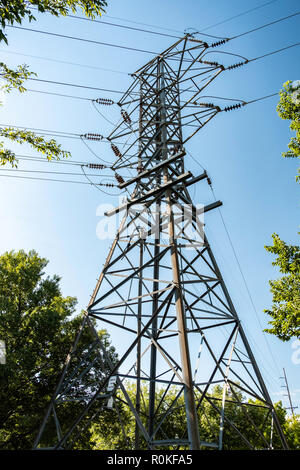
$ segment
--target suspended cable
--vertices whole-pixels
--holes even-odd
[[[269,97],[278,96],[279,93],[277,92],[275,93],[261,97],[250,101],[247,101],[246,104],[250,104],[255,102],[269,98]]]
[[[279,49],[262,55],[251,59],[248,59],[243,62],[238,62],[240,63],[233,64],[225,68],[225,70],[231,70],[245,65],[249,63],[266,57],[272,55],[276,54],[283,51],[300,45],[300,42],[293,44]]]
[[[2,171],[27,173],[47,174],[68,175],[78,176],[82,176],[82,172],[78,173],[74,172],[56,171],[36,170],[15,169],[9,168],[8,169],[4,168],[0,168],[0,172]],[[108,175],[104,174],[86,174],[89,176],[98,177],[102,177],[113,178],[112,174]],[[87,165],[79,165],[80,167],[85,166],[87,167]]]
[[[167,37],[178,39],[180,39],[181,38],[184,33],[180,31],[178,32],[181,36],[177,36],[169,34],[152,31],[134,27],[107,22],[103,20],[94,20],[90,18],[80,17],[73,15],[67,15],[68,18],[71,18],[81,20],[90,21],[94,23],[104,24],[108,25],[122,28],[141,32],[146,33]],[[206,34],[201,32],[202,35],[213,38],[222,39],[220,38],[222,37],[209,34]]]
[[[31,161],[38,163],[55,164],[71,165],[74,166],[89,165],[89,163],[81,161],[74,160],[72,159],[71,161],[67,160],[57,160],[53,159],[49,160],[45,158],[36,156],[32,156],[20,154],[15,154],[15,156],[18,160]]]
[[[275,24],[300,14],[300,12],[296,12],[296,13],[280,18],[279,19],[274,21],[260,26],[247,31],[238,35],[234,36],[230,38],[226,38],[210,45],[211,48],[216,47],[224,44],[235,39],[239,38],[243,36],[267,27],[271,25]]]
[[[117,123],[115,123],[110,120],[102,113],[101,112],[96,105],[95,101],[93,99],[92,102],[93,107],[100,116],[101,114],[101,117],[107,121],[107,122],[115,127],[119,124]]]
[[[108,22],[104,20],[97,20],[89,18],[76,16],[74,15],[67,15],[67,18],[88,21],[99,24],[103,24],[124,29],[126,29],[140,32],[152,34],[160,36],[168,37],[178,39],[181,37],[173,35],[170,34],[152,31],[135,27],[134,27]]]
[[[49,92],[42,90],[26,89],[27,92],[32,92],[37,93],[50,95],[62,97],[77,99],[82,100],[88,101],[92,101],[92,99],[90,98],[83,97],[71,95],[62,94],[53,92]]]
[[[42,129],[40,128],[34,128],[30,127],[18,126],[11,124],[6,124],[0,123],[0,126],[8,127],[12,127],[20,129],[24,129],[28,130],[44,132],[49,133],[53,133],[57,135],[62,134],[62,136],[68,136],[80,138],[80,134],[70,132],[60,131],[54,130],[56,131]]]
[[[229,232],[222,214],[222,211],[218,207],[218,211],[223,225],[229,242],[235,258],[236,262],[244,284],[254,312],[257,320],[260,327],[261,331],[263,331],[263,327],[260,321],[260,319],[256,308],[247,282],[240,263],[233,243],[230,236]],[[263,335],[265,342],[274,363],[277,369],[278,369],[278,367],[274,359],[274,356],[271,351],[269,344],[265,335]],[[214,190],[213,189],[211,185],[210,186],[215,201],[217,201]]]
[[[67,137],[76,139],[80,139],[86,144],[84,138],[81,134],[62,131],[53,130],[37,128],[27,127],[21,126],[17,126],[13,124],[6,124],[0,123],[0,126],[7,127],[12,127],[20,129],[31,130],[40,133],[55,135],[61,137]],[[272,97],[278,95],[278,93],[271,93],[273,94],[266,95],[262,97],[257,98],[250,101],[238,100],[230,98],[225,98],[216,96],[212,96],[208,95],[203,97],[209,98],[208,97],[220,99],[232,100],[237,101],[241,101],[242,103],[239,107]],[[66,95],[60,95],[65,97],[65,96],[73,98],[77,98],[78,97]],[[99,143],[109,143],[108,141],[104,140]],[[126,145],[126,142],[119,144]],[[48,92],[44,92],[42,93],[48,94]],[[96,157],[99,158],[99,156],[95,154]],[[91,102],[93,100],[87,99]],[[92,153],[94,152],[90,149],[89,149]],[[110,163],[109,161],[105,163]],[[197,102],[194,103],[197,104]],[[236,108],[231,108],[234,109]]]
[[[256,60],[258,60],[271,55],[275,54],[293,47],[299,46],[300,44],[300,42],[293,44],[282,48],[275,51],[270,52],[252,59],[249,59],[248,62],[252,62]]]
[[[6,54],[20,55],[21,56],[37,59],[42,60],[70,65],[78,66],[80,67],[87,68],[104,71],[116,73],[124,75],[129,75],[129,73],[117,70],[95,66],[87,64],[84,64],[56,59],[51,58],[47,57],[39,56],[12,51],[9,51],[2,49],[0,51]]]
[[[267,27],[274,24],[278,23],[285,20],[296,16],[300,14],[300,11],[297,12],[292,14],[285,17],[283,17],[258,27],[252,29],[245,32],[232,37],[232,38],[229,39],[232,40],[246,35],[251,33]]]
[[[159,53],[155,52],[131,47],[127,46],[123,46],[119,44],[115,44],[97,41],[84,38],[82,38],[75,36],[70,36],[57,33],[40,30],[11,25],[7,25],[6,27],[12,28],[20,30],[33,32],[41,34],[68,39],[74,40],[91,43],[94,44],[107,46],[132,51],[146,53],[156,55]]]
[[[94,152],[83,138],[81,138],[82,141],[89,151],[99,160],[105,163],[107,163],[111,165],[111,162],[110,162],[106,160],[105,160],[99,156],[96,152]]]
[[[272,0],[263,4],[245,11],[239,14],[237,14],[233,16],[219,22],[211,25],[200,30],[199,32],[202,32],[225,23],[232,20],[245,15],[251,12],[255,11],[268,5],[274,3],[279,0]]]
[[[164,33],[157,32],[129,26],[117,24],[105,21],[106,20],[98,20],[90,18],[77,16],[70,14],[69,14],[65,16],[68,18],[80,20],[89,21],[94,23],[103,24],[115,27],[137,31],[145,33],[149,33],[151,34],[179,39],[179,37],[177,36],[172,35]],[[34,10],[38,11],[38,8],[31,7],[32,10]],[[107,16],[105,16],[109,18],[111,17]]]
[[[98,186],[100,186],[98,183],[98,185],[92,182],[89,177],[85,172],[83,167],[81,167],[83,174],[91,185],[93,186],[98,190],[106,194],[111,196],[114,195],[119,195],[123,193],[125,191],[121,191],[117,194],[112,194],[105,191]],[[118,187],[115,185],[114,185],[114,186]]]
[[[173,29],[160,26],[156,25],[151,25],[153,24],[139,22],[122,18],[106,15],[106,18],[109,18],[114,19],[120,21],[124,21],[129,23],[136,24],[144,26],[152,27],[154,28],[177,33],[182,34],[182,31],[180,30]]]
[[[100,91],[102,91],[112,93],[124,94],[124,91],[114,90],[101,88],[88,86],[76,84],[74,84],[66,82],[61,82],[48,80],[42,79],[33,78],[29,77],[28,80],[30,80],[45,83],[49,83],[59,85],[74,87],[93,90]],[[0,74],[0,75],[4,75],[2,74]]]
[[[98,183],[83,182],[71,180],[64,180],[48,178],[34,177],[25,176],[11,175],[4,175],[0,174],[0,177],[15,178],[32,180],[43,181],[50,181],[66,183],[81,184],[87,185],[102,186],[106,186],[106,184]]]

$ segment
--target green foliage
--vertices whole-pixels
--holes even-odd
[[[272,234],[273,245],[265,247],[267,251],[277,256],[276,260],[271,264],[278,267],[280,272],[286,274],[279,279],[269,282],[273,296],[273,304],[271,310],[264,311],[273,318],[269,323],[272,327],[264,331],[274,335],[283,341],[287,341],[294,337],[300,337],[300,246],[287,245],[277,234]]]
[[[284,430],[290,449],[299,450],[300,450],[300,415],[287,419],[285,423]]]
[[[293,87],[292,81],[287,81],[283,86],[283,88],[280,92],[280,100],[278,104],[277,109],[279,115],[282,119],[290,121],[290,129],[296,132],[296,136],[292,137],[288,145],[289,151],[283,153],[282,156],[284,157],[291,158],[300,157],[300,88],[295,90]],[[300,168],[297,175],[296,180],[300,182]]]
[[[25,130],[21,130],[10,127],[8,128],[0,128],[0,136],[2,136],[20,144],[28,143],[36,150],[41,153],[46,155],[47,159],[50,160],[54,157],[59,161],[60,157],[66,158],[70,156],[70,152],[63,150],[60,145],[53,139],[46,141],[42,136],[38,136],[34,133],[30,131]],[[14,153],[10,150],[3,148],[3,142],[0,142],[0,165],[5,165],[8,160],[13,166],[17,166],[17,161]]]
[[[87,17],[92,18],[104,12],[104,8],[108,3],[104,0],[6,0],[0,2],[0,42],[3,41],[8,44],[7,36],[5,33],[5,27],[16,23],[21,24],[23,20],[27,20],[32,21],[36,20],[34,15],[36,11],[43,13],[47,12],[55,16],[66,16],[71,12],[75,13],[79,8]],[[61,149],[61,146],[56,143],[53,139],[48,141],[28,131],[19,131],[12,128],[1,129],[0,135],[19,143],[27,142],[35,149],[45,154],[49,160],[53,157],[58,159],[68,157],[70,153]],[[9,92],[16,88],[20,93],[26,91],[24,83],[27,79],[36,74],[29,71],[27,65],[20,65],[14,70],[10,68],[4,63],[0,61],[0,74],[6,82],[2,89],[5,92]],[[17,167],[17,160],[14,152],[9,149],[4,148],[4,143],[0,141],[0,165],[4,165],[8,163],[13,167]]]
[[[108,3],[104,0],[23,0],[3,0],[0,5],[0,23],[2,27],[0,30],[0,41],[2,40],[8,43],[4,30],[7,24],[13,25],[15,23],[21,24],[24,19],[31,21],[36,20],[34,13],[37,10],[42,13],[47,12],[55,16],[66,15],[70,12],[75,13],[79,7],[86,16],[93,18],[97,15],[101,15]]]
[[[271,430],[271,420],[268,411],[260,402],[251,400],[246,401],[241,392],[233,386],[234,396],[228,393],[225,408],[225,415],[257,450],[265,448],[270,444]],[[116,409],[103,411],[99,416],[97,423],[92,426],[92,440],[94,444],[94,449],[101,450],[134,450],[135,434],[135,421],[133,415],[124,401],[124,397],[119,390],[116,400],[118,411]],[[176,436],[182,438],[186,437],[186,422],[184,396],[182,392],[176,400],[178,393],[177,387],[171,387],[165,397],[163,389],[158,389],[156,393],[156,403],[163,399],[157,423],[169,408],[170,411],[159,430],[154,437],[158,440]],[[198,416],[200,439],[205,442],[218,443],[220,422],[220,413],[205,399],[198,411]],[[249,449],[248,445],[226,420],[224,424],[223,445],[223,450],[244,450]],[[289,427],[289,422],[286,418],[286,412],[279,401],[275,406],[277,415],[282,426],[287,427],[288,439],[291,448],[298,448],[300,436],[299,426]],[[147,417],[149,401],[148,387],[145,383],[142,387],[142,403],[140,417],[143,424],[147,427]],[[223,391],[221,386],[215,386],[210,395],[211,402],[219,408]],[[135,406],[136,400],[136,389],[134,384],[127,382],[126,389],[130,398]],[[276,431],[273,437],[273,448],[281,448],[281,444]],[[146,442],[140,434],[139,441],[139,448],[146,449]],[[261,429],[262,436],[254,429],[253,422]],[[243,406],[236,404],[237,400],[243,402]]]
[[[0,449],[31,449],[44,415],[61,374],[65,359],[82,322],[82,315],[74,316],[76,303],[76,299],[72,297],[63,297],[59,285],[60,279],[57,275],[45,277],[44,270],[48,262],[34,251],[27,253],[21,251],[5,253],[0,258],[0,339],[6,343],[6,365],[0,365]],[[105,368],[98,366],[91,373],[84,376],[80,383],[75,381],[70,392],[73,398],[82,395],[84,388],[92,390],[99,385],[101,378],[106,373]],[[80,402],[75,400],[63,403],[60,413],[61,424],[63,428],[71,424],[80,410]],[[88,329],[81,335],[80,354],[83,355],[94,339]],[[90,448],[90,432],[88,427],[81,435],[77,448]],[[52,424],[43,437],[43,445],[51,445],[57,438]],[[114,350],[110,347],[106,331],[102,331],[98,333],[104,341],[112,360],[115,360]]]
[[[1,75],[7,83],[2,86],[2,90],[9,93],[12,89],[16,89],[21,93],[27,90],[23,85],[24,81],[33,75],[37,75],[34,73],[29,71],[27,65],[22,65],[18,66],[16,70],[10,69],[7,65],[0,61],[0,67]]]

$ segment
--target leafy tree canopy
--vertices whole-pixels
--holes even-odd
[[[35,438],[62,372],[65,360],[82,322],[82,315],[75,315],[76,299],[72,297],[63,297],[60,288],[60,279],[57,275],[45,277],[44,272],[48,262],[34,251],[7,252],[0,257],[0,339],[6,343],[6,364],[0,364],[0,449],[31,449]],[[72,423],[75,416],[79,414],[82,405],[80,401],[84,390],[91,391],[98,387],[106,371],[102,363],[94,363],[94,368],[83,376],[80,380],[73,380],[69,396],[73,398],[61,404],[59,418],[63,429]],[[80,357],[84,357],[94,339],[89,330],[82,333],[79,346]],[[53,445],[57,440],[55,427],[53,422],[47,429],[42,442],[44,446]],[[91,447],[89,427],[80,435],[80,442],[76,443],[77,448],[87,448]],[[112,360],[115,360],[115,354],[109,343],[105,330],[98,332]],[[78,361],[69,372],[74,375]]]
[[[280,100],[278,104],[277,109],[279,115],[282,119],[290,121],[290,129],[296,132],[296,136],[292,137],[288,145],[289,151],[282,153],[283,157],[293,158],[300,157],[300,83],[298,82],[287,81],[283,86],[283,88],[280,92]],[[296,179],[300,183],[300,168]]]
[[[0,40],[8,44],[8,39],[5,29],[7,25],[13,25],[15,22],[21,24],[23,20],[34,21],[36,12],[45,13],[47,12],[55,16],[65,16],[71,12],[75,13],[78,9],[84,12],[87,17],[93,18],[102,13],[107,5],[106,0],[1,0],[0,5]],[[63,150],[61,146],[52,139],[49,141],[26,130],[20,130],[9,127],[0,129],[0,136],[4,137],[14,142],[22,143],[26,143],[39,152],[45,154],[47,159],[56,158],[56,159],[65,158],[70,156],[70,152]],[[24,85],[24,81],[36,73],[30,71],[26,65],[20,65],[16,69],[12,69],[2,62],[0,62],[0,75],[4,80],[5,84],[1,87],[4,92],[8,93],[15,89],[22,93],[26,91]],[[0,142],[0,166],[9,163],[13,166],[17,166],[17,160],[15,154],[12,150],[5,148],[4,142]]]
[[[287,341],[294,337],[300,337],[300,247],[286,244],[277,234],[272,234],[273,245],[269,246],[265,246],[266,250],[276,256],[276,260],[271,264],[278,267],[280,272],[284,274],[281,278],[269,282],[273,296],[273,304],[271,310],[264,310],[272,319],[269,323],[272,327],[264,331],[274,335],[282,340]]]
[[[124,400],[122,394],[118,391],[114,409],[103,411],[91,429],[92,433],[93,448],[97,450],[133,450],[135,445],[135,420]],[[268,411],[260,402],[251,400],[246,401],[240,392],[236,388],[235,395],[244,405],[240,407],[232,396],[227,396],[225,411],[227,417],[256,449],[266,448],[266,444],[270,445],[271,433],[271,420]],[[176,404],[167,416],[155,437],[157,440],[164,439],[168,436],[186,437],[186,423],[184,397],[182,393],[177,399],[178,390],[176,387],[171,387],[165,396],[163,389],[156,389],[156,402],[159,403],[163,399],[161,410],[156,422],[159,422],[176,398]],[[198,418],[201,440],[206,442],[217,443],[219,438],[220,415],[208,401],[204,400],[198,411]],[[285,432],[290,448],[299,450],[300,428],[298,420],[292,421],[287,418],[285,410],[280,402],[274,405],[278,418]],[[248,445],[227,421],[224,425],[223,450],[243,450],[250,449]],[[142,403],[140,417],[144,425],[147,425],[147,418],[149,402],[148,386],[144,384],[141,391]],[[218,385],[213,388],[210,395],[211,401],[219,406],[222,396],[222,387]],[[134,384],[127,383],[126,388],[131,400],[135,404],[136,394],[136,389]],[[274,432],[272,444],[274,448],[281,448],[281,444],[276,432]],[[145,440],[140,434],[139,445],[142,450],[147,448]],[[253,421],[262,431],[265,442],[253,426]],[[247,411],[248,419],[245,414],[245,406],[248,402]],[[109,422],[109,427],[105,424]]]

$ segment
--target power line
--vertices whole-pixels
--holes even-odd
[[[248,62],[253,62],[253,61],[261,59],[266,57],[280,52],[300,45],[300,42],[293,44],[282,48],[265,54],[252,59],[249,59]]]
[[[269,1],[263,4],[253,8],[245,11],[239,14],[237,14],[224,20],[206,27],[200,31],[198,32],[202,32],[212,28],[219,25],[224,24],[224,23],[232,20],[245,15],[251,12],[255,11],[268,5],[274,3],[279,0],[271,0],[273,1]]]
[[[9,51],[2,49],[1,52],[9,54],[18,55],[22,56],[36,59],[49,61],[69,65],[73,65],[85,68],[87,68],[104,71],[121,74],[124,75],[130,75],[129,73],[118,70],[111,69],[92,65],[73,62],[56,59],[51,58],[43,56],[39,56],[12,51]]]
[[[30,80],[44,83],[48,83],[65,86],[76,87],[85,89],[89,89],[98,91],[102,91],[110,93],[114,93],[123,94],[125,91],[106,89],[104,88],[94,87],[83,85],[64,82],[53,81],[49,80],[32,78],[31,77],[27,79]],[[300,42],[296,43],[262,55],[245,61],[246,62],[238,65],[243,65],[266,57],[300,45]],[[81,97],[67,95],[36,90],[27,90],[29,91],[47,94],[62,96],[66,97],[92,101],[92,99]],[[232,68],[232,66],[229,67]]]
[[[70,14],[69,14],[65,16],[68,18],[80,20],[89,21],[94,23],[103,24],[107,25],[131,30],[145,33],[149,33],[151,34],[179,39],[179,37],[177,36],[164,33],[157,32],[129,26],[108,22],[104,20],[98,20],[90,18],[77,16]],[[38,9],[33,7],[30,9],[38,11]]]
[[[69,98],[83,100],[88,101],[92,101],[92,99],[91,98],[76,96],[72,95],[68,95],[59,93],[49,92],[41,90],[27,89],[26,90],[27,92],[31,92],[43,94],[52,95],[56,96]]]
[[[82,139],[81,134],[69,132],[52,130],[46,129],[36,128],[21,126],[17,126],[13,124],[6,124],[0,123],[0,126],[7,127],[12,127],[20,129],[25,129],[34,131],[40,133],[46,133],[52,135],[57,135],[63,137],[67,137],[79,139],[83,140]],[[266,95],[262,97],[257,98],[250,101],[236,100],[239,101],[243,101],[243,105],[251,104],[252,103],[272,97],[276,95],[278,95],[278,93],[271,93],[273,94]],[[77,98],[79,97],[67,95],[58,95],[60,96],[73,98]],[[46,91],[42,93],[48,94],[52,94],[53,93],[47,92]],[[110,142],[103,141],[99,141],[102,143],[108,143]],[[218,97],[214,97],[217,98],[223,99],[223,98]],[[224,98],[225,99],[232,100],[229,98]],[[37,90],[33,90],[31,91],[35,91]]]
[[[257,320],[259,325],[261,329],[261,331],[263,331],[263,327],[260,321],[258,313],[252,296],[247,282],[244,274],[233,243],[230,236],[229,232],[222,214],[222,211],[218,207],[218,211],[223,225],[229,242],[232,250],[239,270],[245,286],[251,304]],[[277,363],[276,363],[268,342],[264,334],[263,336],[264,340],[277,370],[279,370],[278,367]],[[211,190],[215,201],[217,200],[214,191],[212,187],[211,186]]]
[[[152,34],[167,37],[178,39],[179,39],[179,36],[172,35],[170,34],[152,31],[135,27],[132,27],[113,23],[102,20],[97,20],[89,18],[76,16],[74,15],[67,15],[67,18],[75,19],[80,20],[89,21],[94,23],[103,24],[124,29],[126,29],[140,32]]]
[[[113,93],[124,94],[124,91],[108,89],[83,85],[70,83],[66,82],[62,82],[33,78],[29,77],[28,80],[30,80],[44,83],[48,83],[65,86],[75,87],[80,88],[106,92]]]
[[[238,35],[232,37],[232,38],[229,39],[232,40],[243,36],[267,27],[271,25],[273,25],[277,23],[285,20],[291,18],[300,14],[300,11],[299,11],[295,13],[278,19],[271,22],[258,27],[252,29]]]
[[[225,68],[225,70],[231,70],[245,65],[249,63],[266,57],[272,55],[276,54],[283,51],[300,45],[300,42],[298,42],[291,45],[286,46],[277,50],[263,54],[263,55],[251,59],[247,59],[243,62],[240,62],[236,64],[231,65]]]
[[[89,185],[94,186],[92,185],[101,186],[107,186],[103,183],[97,183],[83,182],[71,180],[64,180],[48,178],[34,177],[25,176],[11,175],[4,175],[0,174],[0,177],[15,178],[32,180],[43,181],[50,181],[66,183],[80,184]]]
[[[2,124],[0,123],[0,128],[2,127],[1,126],[8,127],[13,127],[13,128],[29,130],[33,131],[37,134],[48,135],[58,137],[68,138],[72,139],[81,140],[83,143],[85,138],[82,134],[71,133],[60,131],[56,131],[44,129],[28,127],[14,125],[12,124]],[[97,140],[97,143],[102,143],[109,144],[111,143],[107,140],[102,139],[104,140]],[[125,145],[129,146],[133,144],[128,144],[125,142],[119,142],[120,145]],[[4,137],[6,136],[1,136]]]
[[[103,92],[113,93],[124,94],[124,91],[107,89],[97,87],[85,86],[87,85],[74,84],[66,82],[53,81],[44,79],[39,79],[30,77],[25,80],[30,80],[38,82],[47,83],[58,85],[74,87],[99,91],[105,91]],[[1,77],[4,74],[0,74]],[[36,90],[30,90],[33,91],[38,91]],[[47,92],[42,92],[45,93]],[[85,98],[80,98],[83,99]]]
[[[55,164],[71,165],[76,166],[88,165],[88,163],[86,162],[74,160],[72,158],[72,161],[68,160],[57,160],[53,159],[49,160],[42,157],[34,156],[19,154],[15,154],[15,156],[18,160],[31,161],[38,163]]]
[[[82,172],[78,173],[74,172],[56,171],[36,170],[15,169],[11,169],[11,168],[8,169],[4,168],[0,168],[0,172],[4,171],[9,172],[33,173],[42,174],[52,174],[80,176],[84,176]],[[87,174],[87,176],[100,177],[114,178],[114,174]],[[81,167],[85,165],[80,165]]]
[[[106,15],[106,18],[109,18],[114,19],[120,21],[124,21],[129,23],[136,24],[144,26],[152,27],[154,28],[177,33],[182,34],[182,31],[180,30],[173,29],[151,24],[139,22],[122,18]]]
[[[46,129],[27,127],[22,126],[18,126],[11,124],[1,124],[0,122],[0,126],[10,127],[14,127],[14,128],[30,130],[43,132],[52,133],[52,132],[56,134],[56,135],[61,134],[63,136],[67,135],[72,137],[76,137],[80,138],[80,134],[70,132],[60,131],[44,130]]]
[[[74,16],[76,15],[67,15],[68,18],[71,18],[81,20],[90,21],[94,23],[104,24],[108,25],[127,29],[141,32],[146,33],[167,37],[178,39],[180,39],[180,36],[171,35],[169,34],[152,31],[134,27],[107,22],[103,20],[94,20],[89,18]],[[222,39],[222,37],[209,34],[206,34],[201,32],[202,35],[213,38]],[[180,31],[179,34],[184,34],[184,33]]]
[[[56,171],[36,170],[23,170],[12,168],[0,168],[0,171],[5,171],[21,173],[40,173],[54,175],[68,175],[79,176],[83,176],[83,174],[81,173],[77,173],[70,171]],[[114,176],[112,173],[111,175],[95,174],[91,173],[90,175],[88,172],[88,176],[102,177],[113,178]],[[84,165],[79,165],[82,166]]]
[[[40,79],[29,77],[28,80],[44,83],[49,83],[57,85],[75,87],[84,89],[88,89],[110,93],[124,94],[124,91],[108,89],[96,87],[93,87],[85,85],[76,84],[65,82],[54,81],[50,80]],[[299,41],[298,43],[292,44],[279,49],[248,60],[244,62],[227,67],[227,70],[233,69],[251,62],[264,58],[268,56],[273,55],[288,49],[298,46],[300,43]],[[82,97],[78,97],[67,95],[59,95],[72,98],[83,99],[89,99]],[[48,94],[55,94],[45,91],[31,90],[30,91]],[[1,77],[4,74],[0,74]]]
[[[259,101],[266,99],[270,97],[278,96],[278,92],[271,94],[255,99],[254,99],[250,101],[246,102],[246,104],[249,104]]]
[[[155,52],[131,47],[127,46],[123,46],[119,44],[115,44],[97,41],[83,38],[80,38],[76,36],[70,36],[52,32],[39,30],[31,28],[27,28],[18,26],[10,25],[5,26],[16,29],[33,32],[62,38],[74,40],[91,43],[94,44],[107,46],[132,51],[145,53],[152,54],[156,56],[159,53]]]
[[[119,48],[127,50],[140,52],[153,54],[154,56],[159,54],[156,52],[125,46],[118,44],[106,43],[98,41],[86,39],[84,38],[80,38],[76,36],[69,36],[47,31],[37,30],[32,28],[28,28],[10,25],[6,25],[9,27],[21,30],[34,32],[42,34],[64,38],[102,45]],[[300,11],[293,14],[278,19],[268,23],[252,29],[240,34],[224,40],[226,42],[230,41],[259,30],[265,28],[269,26],[288,19],[296,16],[300,14]],[[218,46],[218,43],[213,44]],[[33,80],[39,80],[35,79],[31,78]],[[265,56],[261,56],[261,58]]]

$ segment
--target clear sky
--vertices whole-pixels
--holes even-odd
[[[277,96],[229,113],[221,113],[188,144],[187,148],[194,158],[186,161],[186,167],[196,175],[202,171],[195,160],[205,167],[212,179],[216,197],[223,201],[222,213],[255,306],[255,312],[235,259],[218,211],[209,214],[206,219],[207,234],[274,401],[280,399],[282,367],[286,369],[294,402],[300,406],[299,363],[291,358],[300,346],[291,341],[286,344],[260,331],[267,325],[267,316],[262,312],[272,304],[268,281],[279,275],[271,264],[273,257],[264,250],[264,245],[271,243],[271,236],[275,231],[288,243],[299,243],[299,187],[295,182],[298,162],[281,158],[291,136],[287,121],[281,121],[276,112]],[[78,311],[86,306],[104,261],[110,242],[98,240],[95,229],[100,218],[95,214],[100,203],[118,204],[118,197],[105,194],[88,185],[3,177],[17,174],[0,169],[0,221],[0,251],[34,249],[49,260],[47,274],[58,273],[62,278],[63,294],[78,297]],[[138,52],[7,28],[9,46],[1,45],[1,60],[11,66],[26,63],[41,79],[72,83],[93,87],[124,91],[132,83],[129,75],[153,57],[150,53]],[[231,37],[299,10],[299,2],[295,0],[275,0],[260,8],[224,22],[230,18],[268,2],[255,0],[245,3],[237,0],[204,2],[200,1],[155,0],[151,2],[110,0],[103,21],[177,35],[189,27],[217,36]],[[87,101],[30,92],[20,95],[14,91],[5,100],[1,113],[0,123],[81,134],[96,132],[105,135],[113,128]],[[207,90],[207,94],[248,101],[279,91],[285,81],[299,79],[299,63],[300,47],[295,47],[223,74]],[[172,44],[176,39],[102,24],[39,14],[37,22],[22,26],[78,37],[158,52]],[[241,55],[250,59],[298,42],[300,15],[238,39],[219,49]],[[118,94],[31,81],[28,88],[91,98],[120,98]],[[71,151],[73,161],[100,162],[78,139],[57,138],[64,148]],[[80,167],[21,160],[18,170],[81,172]],[[83,175],[58,175],[18,172],[19,176],[65,179],[87,182]],[[212,195],[204,183],[199,182],[193,198],[198,203],[212,202]],[[113,162],[113,155],[106,143],[92,145],[93,150],[106,160]],[[119,116],[112,108],[98,108],[111,121],[115,123]],[[25,145],[12,147],[20,154],[37,156],[32,150]],[[222,55],[225,65],[237,62],[238,58]]]

